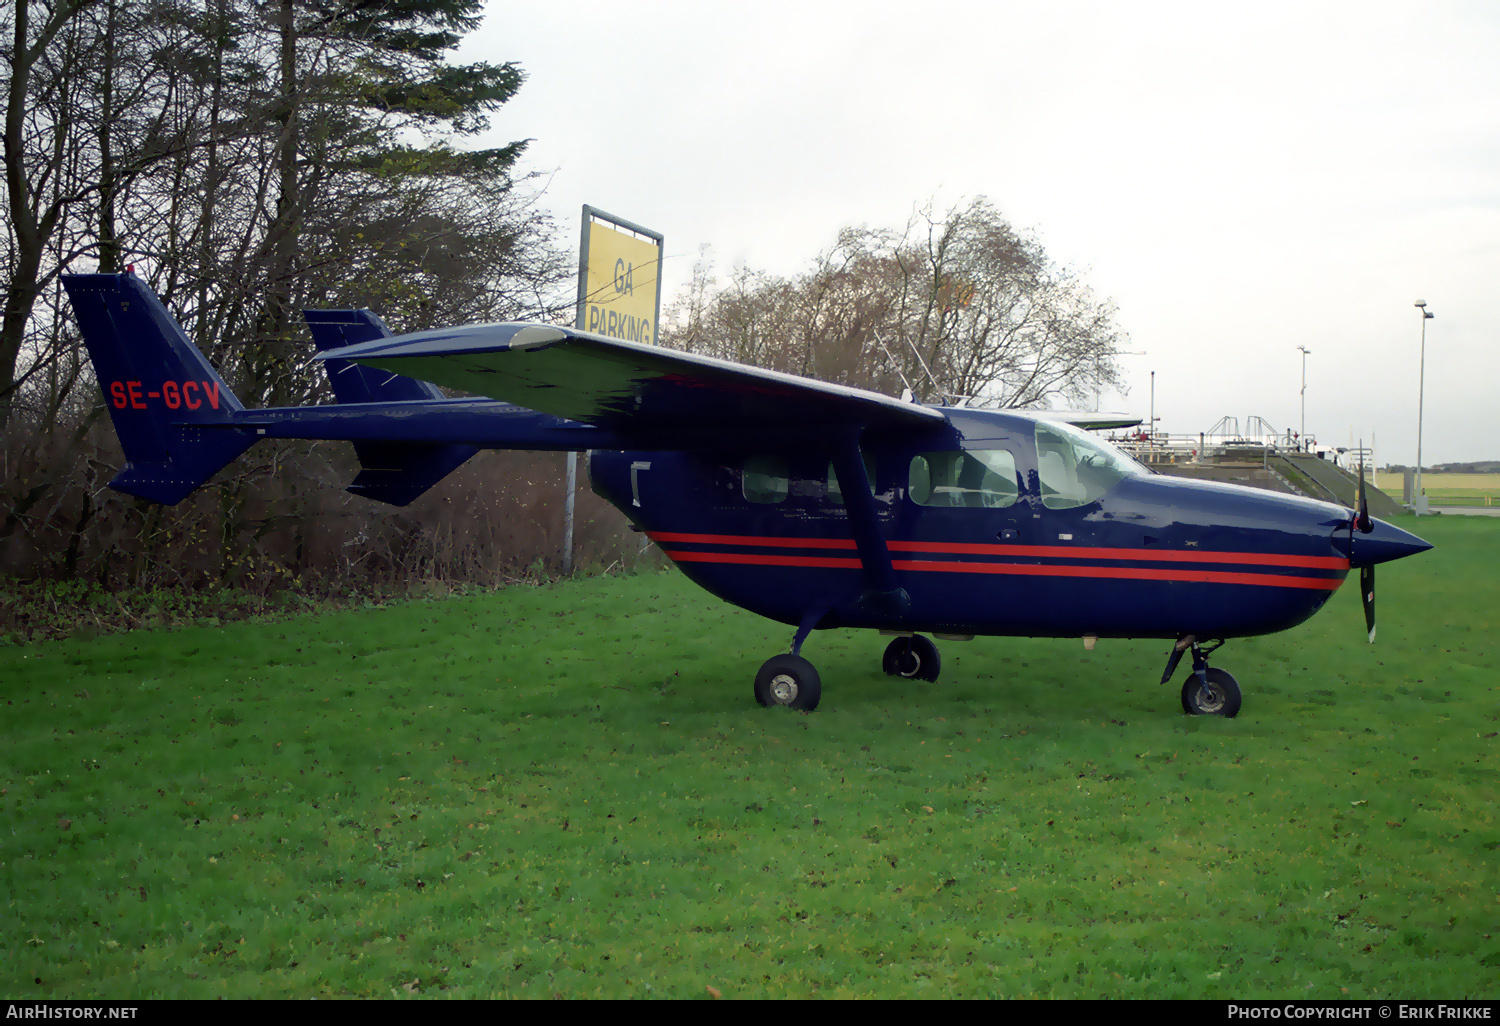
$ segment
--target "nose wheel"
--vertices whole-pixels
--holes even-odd
[[[1168,658],[1166,669],[1162,677],[1163,685],[1171,679],[1184,653],[1190,651],[1192,655],[1193,670],[1187,676],[1182,686],[1181,701],[1184,712],[1189,715],[1215,715],[1227,718],[1235,717],[1241,708],[1241,691],[1234,677],[1226,671],[1208,666],[1206,656],[1224,644],[1222,640],[1207,646],[1200,645],[1194,635],[1185,635],[1175,644]]]
[[[1231,718],[1237,714],[1241,706],[1241,694],[1237,681],[1226,670],[1205,666],[1203,681],[1196,671],[1189,673],[1182,687],[1181,699],[1184,712],[1190,715],[1214,715]]]

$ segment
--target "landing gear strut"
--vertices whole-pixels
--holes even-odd
[[[1241,709],[1241,694],[1237,681],[1227,671],[1207,666],[1207,656],[1223,644],[1222,640],[1208,647],[1200,646],[1192,635],[1187,635],[1173,647],[1161,683],[1167,683],[1175,671],[1184,651],[1191,651],[1193,658],[1193,668],[1184,681],[1181,693],[1181,701],[1184,712],[1189,715],[1215,715],[1232,719]]]

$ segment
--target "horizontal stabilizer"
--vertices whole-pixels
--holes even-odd
[[[410,503],[479,451],[472,445],[357,441],[353,442],[362,470],[346,490],[354,494],[400,507]],[[431,401],[445,399],[437,385],[344,360],[330,359],[322,361],[338,404]],[[383,321],[370,310],[306,310],[302,313],[319,352],[365,343],[392,336]]]
[[[111,489],[164,505],[176,505],[186,498],[219,470],[249,448],[253,440],[242,435],[215,432],[204,436],[204,444],[216,450],[214,457],[200,460],[168,459],[159,461],[131,462],[108,483]]]
[[[354,442],[362,469],[346,490],[351,493],[399,507],[405,507],[470,458],[477,450],[473,445],[381,442]]]

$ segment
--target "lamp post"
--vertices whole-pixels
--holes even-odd
[[[1305,346],[1297,347],[1302,354],[1301,410],[1301,426],[1299,436],[1299,449],[1305,448],[1306,444],[1305,411],[1306,377],[1306,359],[1310,352]]]
[[[1422,488],[1422,430],[1425,387],[1425,334],[1426,320],[1434,317],[1433,313],[1427,310],[1425,300],[1417,300],[1414,304],[1422,313],[1420,358],[1419,367],[1419,411],[1417,445],[1417,462],[1415,478],[1414,512],[1419,516],[1427,513],[1427,500]]]

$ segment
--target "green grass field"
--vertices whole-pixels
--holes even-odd
[[[1166,644],[1000,639],[945,644],[942,681],[918,686],[879,673],[880,637],[848,630],[818,633],[805,650],[824,676],[824,704],[812,715],[755,706],[750,679],[792,632],[721,604],[673,572],[582,581],[298,619],[0,647],[0,991],[14,999],[118,997],[827,997],[1496,998],[1500,989],[1500,825],[1496,822],[1500,523],[1483,517],[1401,520],[1438,548],[1380,570],[1380,640],[1368,646],[1353,584],[1301,629],[1227,645],[1214,660],[1240,677],[1246,705],[1237,720],[1183,717],[1176,683],[1158,685]]]
[[[1423,473],[1422,486],[1432,503],[1438,504],[1494,506],[1500,503],[1500,474],[1466,473]],[[1383,473],[1376,475],[1376,486],[1399,500],[1404,486],[1402,474]]]

